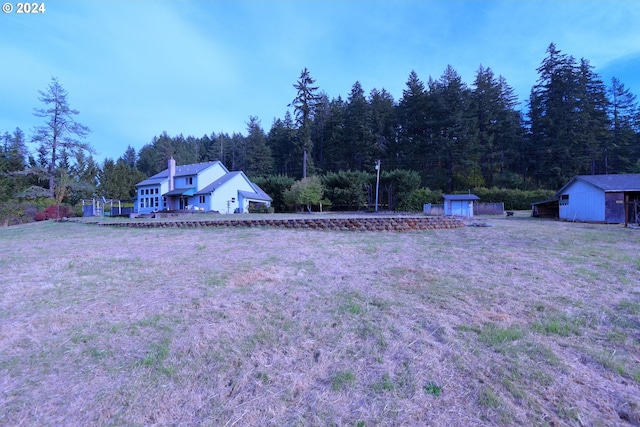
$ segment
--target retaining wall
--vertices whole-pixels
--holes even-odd
[[[297,219],[240,219],[218,220],[168,221],[155,221],[107,222],[95,224],[103,226],[149,228],[175,228],[220,227],[267,227],[301,229],[336,230],[359,231],[405,231],[439,229],[451,229],[465,226],[461,219],[451,217],[355,217],[353,218],[319,218]]]

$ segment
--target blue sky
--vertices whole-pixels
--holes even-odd
[[[245,133],[249,116],[258,116],[267,133],[274,119],[283,117],[296,93],[293,85],[306,66],[318,85],[330,98],[347,97],[353,84],[358,80],[368,94],[372,88],[387,89],[398,101],[413,69],[423,81],[439,77],[450,63],[470,86],[480,64],[505,77],[524,104],[537,77],[536,71],[551,41],[564,53],[588,59],[607,84],[615,74],[634,94],[640,94],[640,5],[637,0],[508,0],[399,0],[395,1],[343,0],[306,1],[302,0],[181,0],[46,0],[44,14],[0,13],[0,133],[20,127],[28,136],[42,120],[31,113],[40,106],[38,90],[44,90],[55,76],[68,92],[71,107],[80,111],[77,120],[92,129],[88,141],[97,149],[96,159],[119,158],[129,144],[137,150],[161,133],[200,136],[214,132]]]

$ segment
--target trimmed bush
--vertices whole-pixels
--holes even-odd
[[[531,209],[531,203],[551,199],[555,195],[555,190],[526,190],[497,188],[495,187],[491,188],[478,187],[471,191],[479,197],[483,203],[498,203],[503,202],[506,210],[527,210]]]

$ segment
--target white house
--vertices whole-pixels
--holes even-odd
[[[473,205],[474,201],[480,200],[480,198],[473,194],[457,194],[455,195],[443,195],[444,203],[444,215],[455,215],[469,217],[474,217]]]
[[[633,201],[640,199],[640,174],[613,174],[609,175],[579,175],[574,177],[556,192],[555,198],[558,202],[559,208],[559,218],[572,221],[615,223],[625,223],[625,220],[629,220],[630,212],[625,215],[625,206],[630,206]]]
[[[137,198],[135,202],[136,213],[148,213],[160,211],[192,210],[205,211],[216,211],[220,213],[248,212],[250,203],[264,204],[269,207],[272,200],[266,193],[255,184],[250,181],[242,171],[229,172],[221,162],[217,161],[177,166],[174,159],[170,158],[168,162],[168,168],[136,185]]]

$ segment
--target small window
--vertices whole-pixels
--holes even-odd
[[[166,201],[166,197],[163,197],[162,200],[162,206],[165,207],[166,207],[167,203]]]
[[[193,177],[187,177],[186,180],[186,184],[188,185],[192,185],[193,183]]]
[[[158,207],[159,205],[159,198],[157,197],[155,197],[155,207]]]
[[[199,202],[200,204],[204,204],[205,202],[205,197],[206,196],[203,195],[199,196]]]
[[[569,195],[567,194],[562,194],[559,203],[559,205],[568,205],[569,203]]]
[[[158,188],[155,188],[155,194],[158,194],[159,192]]]

